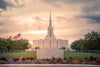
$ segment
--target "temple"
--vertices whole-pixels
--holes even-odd
[[[47,30],[48,32],[45,38],[43,39],[37,40],[33,40],[33,48],[38,47],[41,49],[42,48],[60,48],[65,47],[66,52],[68,49],[68,40],[56,39],[56,38],[53,32],[52,22],[51,17],[51,10],[50,12],[49,25]]]

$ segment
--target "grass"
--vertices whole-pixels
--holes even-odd
[[[34,51],[30,52],[18,52],[6,53],[0,53],[0,57],[4,57],[11,56],[16,57],[23,56],[26,57],[24,56],[31,57],[29,56],[33,57],[36,57],[36,52]]]
[[[84,53],[72,52],[64,52],[64,58],[69,57],[78,58],[91,57],[89,56],[98,57],[100,58],[100,54],[90,53]],[[24,56],[31,57],[29,56],[33,57],[36,57],[36,52],[34,51],[32,52],[19,52],[7,53],[0,53],[0,57],[4,57],[11,56],[16,57],[23,56],[26,57]]]
[[[88,57],[89,58],[91,56],[100,58],[100,54],[92,53],[85,53],[73,52],[64,52],[64,58],[69,57],[77,58],[81,58]]]

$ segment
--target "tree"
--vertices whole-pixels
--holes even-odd
[[[73,43],[72,41],[71,47],[72,49],[79,50],[96,50],[100,49],[100,34],[99,34],[96,32],[92,31],[92,32],[85,34],[84,38],[79,40],[74,41]]]
[[[73,42],[72,41],[71,48],[77,50],[81,50],[86,49],[84,47],[85,41],[82,39],[78,40],[77,40]]]
[[[60,48],[63,50],[67,49],[63,46]]]
[[[40,47],[35,47],[35,51],[36,50],[40,49]]]
[[[15,40],[11,40],[11,38],[3,39],[5,38],[0,38],[0,50],[24,50],[30,48],[28,40],[24,39]]]
[[[0,50],[7,50],[7,48],[6,43],[7,45],[6,39],[2,38],[0,38]]]
[[[15,40],[14,44],[14,48],[17,50],[24,50],[30,48],[28,45],[29,45],[29,44],[28,40],[24,39],[18,39],[20,40]]]
[[[86,40],[85,48],[91,50],[95,50],[100,49],[100,34],[99,34],[96,32],[92,31],[92,32],[85,35],[85,42]]]

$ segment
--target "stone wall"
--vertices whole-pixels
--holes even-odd
[[[63,57],[64,53],[63,55],[64,51],[63,50],[56,48],[44,48],[37,50],[37,59],[45,59],[49,58],[47,59],[58,58],[62,58],[63,60],[64,55]]]

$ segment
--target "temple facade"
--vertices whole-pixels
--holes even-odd
[[[51,12],[50,12],[49,25],[47,30],[48,32],[45,38],[43,39],[37,40],[33,40],[33,48],[38,47],[41,49],[42,48],[60,48],[65,47],[67,52],[68,48],[68,40],[56,39],[56,38],[53,32],[52,22],[51,17]]]

